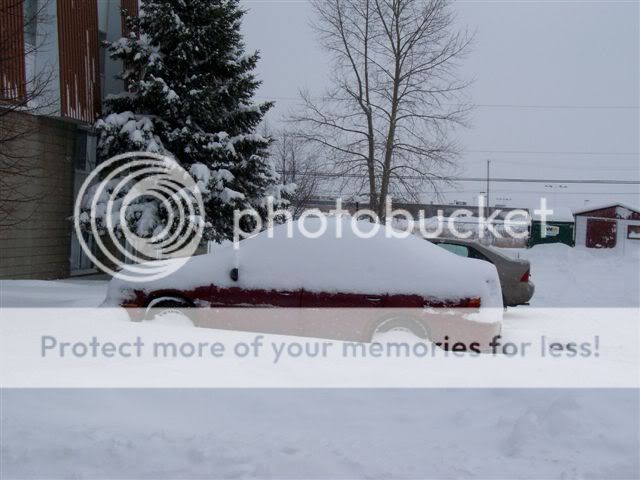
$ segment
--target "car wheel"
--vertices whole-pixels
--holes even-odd
[[[430,339],[430,333],[427,327],[421,322],[413,318],[401,317],[394,317],[392,318],[386,319],[378,323],[373,330],[371,336],[371,340],[375,340],[376,337],[390,332],[406,333],[411,334],[421,339]]]
[[[193,321],[191,317],[191,309],[193,305],[188,300],[175,297],[162,297],[150,301],[145,312],[145,320],[154,320],[155,322],[173,324],[184,324],[193,325]]]

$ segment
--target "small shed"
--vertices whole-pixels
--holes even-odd
[[[570,246],[574,246],[574,232],[575,222],[573,212],[567,207],[558,207],[553,209],[553,213],[546,216],[546,222],[544,226],[539,214],[532,213],[531,218],[531,228],[528,246],[531,247],[537,244],[554,243],[563,243]]]
[[[576,246],[583,246],[587,248],[606,249],[618,249],[625,251],[635,247],[640,247],[640,209],[620,203],[612,203],[595,206],[588,206],[574,211],[576,222],[576,233],[575,238]]]

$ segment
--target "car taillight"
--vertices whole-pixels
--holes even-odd
[[[466,305],[467,308],[480,308],[481,304],[481,302],[480,298],[471,298],[467,300]]]
[[[520,280],[522,282],[528,282],[530,277],[530,272],[528,269],[523,275]]]

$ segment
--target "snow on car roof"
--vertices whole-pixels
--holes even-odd
[[[352,217],[328,217],[326,232],[317,238],[308,238],[301,233],[301,228],[309,232],[317,232],[321,226],[321,219],[309,218],[276,227],[240,242],[238,251],[230,245],[216,249],[210,254],[192,257],[177,271],[167,277],[142,284],[114,279],[110,291],[125,287],[150,291],[158,289],[188,289],[212,284],[224,288],[236,287],[245,289],[304,290],[322,292],[345,292],[379,294],[414,294],[442,299],[453,299],[480,297],[484,306],[500,306],[499,283],[495,267],[487,262],[459,257],[414,235],[409,235],[404,238],[388,238],[387,227],[380,226],[379,231],[368,238],[359,238],[351,227]],[[361,232],[370,232],[374,225],[366,221],[358,221],[354,224]],[[235,283],[229,276],[231,268],[239,268],[239,279]],[[337,231],[341,231],[341,238],[337,238]]]

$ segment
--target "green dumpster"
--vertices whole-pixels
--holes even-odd
[[[538,244],[557,243],[563,243],[570,246],[574,246],[574,239],[575,221],[573,215],[569,209],[559,209],[553,209],[554,213],[547,216],[545,225],[543,226],[542,220],[539,215],[534,214],[532,215],[530,235],[528,245],[530,247]]]

